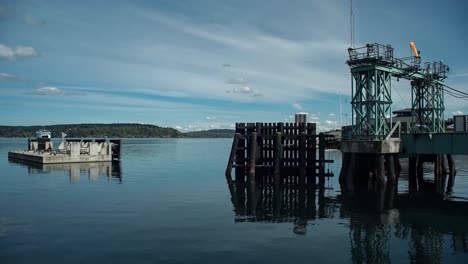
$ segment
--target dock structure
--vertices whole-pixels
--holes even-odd
[[[328,171],[325,171],[327,163],[331,163],[334,161],[325,159],[325,150],[333,136],[322,133],[316,134],[316,123],[236,123],[236,130],[225,174],[229,182],[232,181],[231,174],[233,168],[235,171],[235,183],[248,183],[253,186],[260,180],[277,184],[299,183],[304,184],[315,184],[317,176],[319,178],[319,182],[322,186],[325,181],[325,177],[330,177],[334,175]]]
[[[121,150],[120,152],[121,140],[117,140],[95,139],[94,141],[91,139],[68,139],[60,143],[57,150],[53,150],[52,144],[47,145],[47,147],[43,147],[36,141],[28,140],[28,150],[22,151],[10,151],[8,154],[9,159],[14,159],[43,164],[77,163],[88,162],[108,162],[120,160]]]
[[[456,135],[445,133],[444,120],[444,81],[450,68],[442,62],[429,62],[421,66],[421,59],[418,53],[406,58],[395,58],[391,45],[368,44],[364,47],[348,49],[349,57],[347,63],[350,67],[352,79],[351,95],[352,117],[352,131],[349,138],[341,142],[341,150],[343,154],[343,160],[340,176],[340,182],[344,190],[353,192],[356,185],[374,182],[383,190],[388,182],[395,183],[401,170],[399,163],[399,154],[409,155],[409,166],[408,170],[410,190],[419,190],[423,185],[423,169],[424,163],[434,164],[434,191],[443,194],[452,192],[456,171],[452,154],[461,154],[468,155],[468,150],[445,143],[468,141],[468,134]],[[409,80],[411,85],[413,125],[409,134],[400,136],[400,122],[392,123],[392,104],[391,91],[393,78]]]

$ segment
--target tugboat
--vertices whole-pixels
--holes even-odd
[[[41,137],[41,139],[45,138],[50,139],[51,137],[51,131],[46,130],[43,128],[42,130],[36,131],[36,139],[40,139]]]
[[[36,139],[29,139],[28,142],[28,146],[29,146],[28,150],[37,151],[37,152],[52,151],[53,149],[53,145],[51,141],[51,131],[50,131],[43,128],[40,130],[35,132]]]

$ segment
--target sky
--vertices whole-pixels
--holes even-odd
[[[309,121],[317,123],[320,130],[326,130],[350,123],[350,109],[351,79],[348,67],[345,63],[348,57],[347,49],[350,45],[350,0],[261,0],[222,0],[90,1],[44,1],[0,0],[0,125],[41,125],[83,123],[141,123],[176,128],[183,131],[233,127],[236,122],[291,122],[297,112],[309,112]],[[446,81],[449,86],[468,92],[468,17],[468,2],[463,0],[432,1],[415,0],[411,1],[353,0],[356,47],[370,43],[392,44],[396,57],[411,56],[409,42],[413,41],[421,52],[422,61],[443,61],[450,66],[450,74]],[[392,86],[393,110],[411,107],[410,84],[403,79]],[[446,117],[462,113],[468,114],[468,101],[445,96]]]

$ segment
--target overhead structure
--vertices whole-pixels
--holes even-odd
[[[373,44],[368,44],[364,47],[348,48],[349,58],[347,62],[351,69],[352,83],[352,101],[353,127],[352,136],[353,140],[383,140],[387,137],[392,128],[391,116],[392,112],[391,106],[392,102],[391,95],[392,77],[401,78],[411,81],[412,93],[413,128],[419,133],[432,133],[444,131],[444,104],[443,83],[449,69],[443,62],[425,63],[424,67],[420,67],[421,61],[420,54],[412,41],[410,47],[414,55],[409,57],[399,58],[394,58],[394,51],[391,45]]]
[[[449,69],[447,65],[440,61],[440,62],[425,63],[425,67],[421,70],[424,74],[424,79],[414,79],[411,81],[412,95],[413,128],[415,133],[441,133],[445,131],[444,114],[444,92],[443,81],[446,77]]]

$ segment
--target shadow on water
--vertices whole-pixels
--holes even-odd
[[[407,261],[414,263],[442,263],[445,255],[468,254],[468,202],[443,200],[438,196],[424,193],[412,194],[397,194],[397,185],[388,185],[384,191],[376,190],[371,190],[327,196],[324,188],[317,185],[285,184],[258,184],[253,188],[246,183],[238,183],[228,180],[228,185],[235,214],[235,222],[282,223],[290,223],[294,224],[293,233],[300,235],[307,235],[307,228],[319,219],[328,218],[344,219],[348,221],[345,225],[349,230],[350,255],[353,263],[390,263],[392,259],[392,249],[401,248],[407,253]]]
[[[75,183],[79,181],[82,176],[87,177],[89,181],[97,181],[101,177],[105,177],[109,180],[113,180],[122,183],[122,179],[121,166],[120,162],[98,162],[76,163],[54,164],[41,164],[22,160],[14,159],[9,158],[9,162],[22,165],[22,166],[27,167],[29,175],[48,173],[56,171],[63,171],[68,173],[70,179],[70,183]]]

